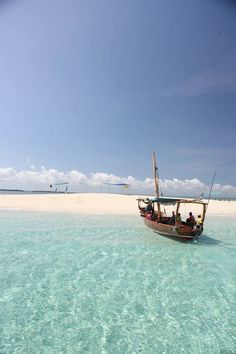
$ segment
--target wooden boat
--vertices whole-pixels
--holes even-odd
[[[143,219],[145,224],[155,232],[163,236],[169,237],[181,241],[191,241],[197,239],[202,234],[206,212],[209,201],[206,203],[199,199],[192,199],[170,198],[160,197],[158,172],[155,153],[153,153],[153,165],[154,181],[156,196],[155,198],[138,199],[138,206],[140,211],[140,215]],[[201,207],[201,222],[199,223],[195,222],[190,213],[190,218],[185,222],[175,218],[179,213],[183,204],[188,205],[190,210],[192,205],[197,205]],[[175,215],[172,217],[166,215],[165,208],[168,205],[173,205],[175,208]]]

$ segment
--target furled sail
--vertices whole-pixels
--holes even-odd
[[[153,152],[153,166],[154,182],[154,186],[157,198],[159,198],[160,195],[159,188],[158,171],[156,157],[155,152]]]

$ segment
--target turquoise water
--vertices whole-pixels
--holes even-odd
[[[93,216],[89,217],[77,215],[36,213],[13,211],[0,211],[0,353],[123,353],[214,353],[227,354],[236,352],[236,315],[235,307],[236,283],[235,275],[236,231],[236,220],[232,218],[208,218],[206,225],[206,237],[193,244],[184,244],[158,236],[144,226],[141,218],[134,216]]]

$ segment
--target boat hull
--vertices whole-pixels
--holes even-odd
[[[168,237],[179,241],[186,242],[194,240],[201,234],[203,230],[195,229],[193,229],[190,227],[183,225],[178,226],[159,223],[156,221],[151,220],[145,217],[144,218],[144,223],[155,232],[161,235],[162,236]]]

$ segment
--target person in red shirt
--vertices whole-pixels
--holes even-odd
[[[193,227],[196,223],[195,219],[191,211],[189,214],[189,216],[186,221],[187,222],[189,226]]]

